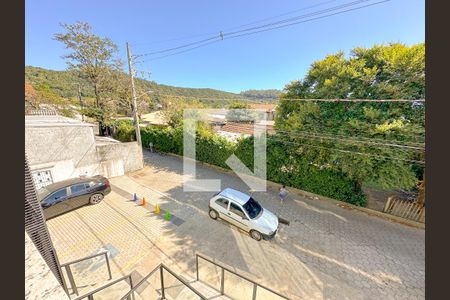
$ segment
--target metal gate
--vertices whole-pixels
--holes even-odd
[[[31,173],[25,156],[25,229],[28,235],[54,275],[63,288],[67,291],[66,285],[64,279],[60,266],[59,261],[47,228],[40,203],[38,201]]]
[[[35,189],[39,189],[52,183],[53,183],[52,174],[50,169],[45,169],[47,170],[41,170],[32,172],[32,175],[35,187],[37,188]]]

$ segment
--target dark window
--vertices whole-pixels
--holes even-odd
[[[97,183],[94,181],[90,181],[92,182],[87,183],[88,189],[90,187],[94,187]]]
[[[217,200],[216,199],[216,204],[217,204],[225,208],[226,209],[228,209],[228,203],[229,201],[225,199],[221,198]]]
[[[244,218],[245,216],[244,212],[242,210],[238,205],[232,202],[230,204],[230,211],[237,215],[242,217]]]
[[[71,194],[79,194],[85,191],[86,187],[86,184],[84,183],[80,184],[78,184],[71,186]]]
[[[67,191],[66,187],[55,192],[48,197],[45,201],[46,204],[51,204],[55,202],[61,198],[66,197],[67,195]]]
[[[252,198],[250,198],[243,206],[244,208],[247,212],[250,217],[251,218],[253,219],[257,217],[261,213],[262,209],[262,208],[258,202]]]

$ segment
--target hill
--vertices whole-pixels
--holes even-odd
[[[77,96],[78,84],[81,84],[83,97],[94,97],[94,93],[93,89],[87,82],[82,79],[78,78],[76,74],[70,71],[60,71],[50,70],[38,67],[25,66],[25,82],[30,84],[34,87],[43,86],[48,86],[50,91],[64,98],[69,99]],[[247,101],[252,100],[242,95],[209,88],[187,88],[177,87],[156,83],[156,82],[138,78],[135,84],[142,90],[150,90],[157,94],[179,96],[190,98],[207,98],[204,102],[211,102],[206,100],[211,99],[211,101],[222,99]]]

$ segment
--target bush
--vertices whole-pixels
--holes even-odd
[[[310,164],[308,157],[296,152],[296,148],[268,138],[267,143],[267,179],[276,182],[307,191],[360,206],[366,206],[366,198],[358,184],[353,180],[347,177],[342,173],[332,169],[320,168]],[[233,152],[252,172],[254,167],[253,137],[241,139],[238,143],[232,143],[225,139],[214,134],[202,132],[197,132],[196,141],[196,160],[230,169],[225,162]],[[183,155],[183,132],[181,127],[171,128],[147,127],[141,130],[142,143],[146,148],[152,141],[154,150],[169,153]],[[130,134],[133,136],[134,131]]]
[[[128,120],[117,120],[112,124],[113,130],[113,137],[118,140],[122,142],[129,142],[134,141],[135,133],[134,125],[133,125],[132,121]]]

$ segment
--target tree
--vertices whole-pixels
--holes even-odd
[[[295,81],[286,85],[277,109],[276,126],[278,133],[273,138],[287,142],[286,147],[292,147],[299,151],[316,167],[337,170],[352,179],[360,186],[363,182],[370,181],[375,182],[386,188],[410,188],[416,185],[424,166],[410,161],[421,161],[424,157],[423,150],[406,147],[394,147],[379,144],[415,145],[424,142],[425,124],[424,113],[425,105],[408,103],[356,102],[307,102],[283,100],[289,98],[329,99],[334,98],[393,99],[420,99],[425,96],[424,71],[424,45],[420,44],[409,47],[401,44],[385,45],[377,45],[370,49],[358,48],[354,49],[349,58],[345,58],[343,52],[327,56],[322,60],[314,62],[303,80]]]
[[[255,116],[253,112],[249,110],[250,106],[248,104],[240,102],[233,102],[228,106],[228,110],[225,117],[227,121],[236,122],[244,122],[246,123],[253,122],[255,118]]]
[[[102,38],[94,34],[90,25],[84,22],[78,22],[74,24],[61,24],[65,31],[64,33],[58,33],[54,35],[55,40],[62,42],[70,52],[63,56],[67,61],[69,70],[76,71],[79,76],[89,82],[92,86],[94,90],[95,100],[95,107],[87,107],[85,113],[96,118],[103,129],[105,122],[109,120],[115,109],[115,97],[114,92],[117,87],[117,83],[124,79],[117,75],[121,70],[122,64],[121,60],[114,59],[114,55],[118,53],[118,47],[108,38]]]

